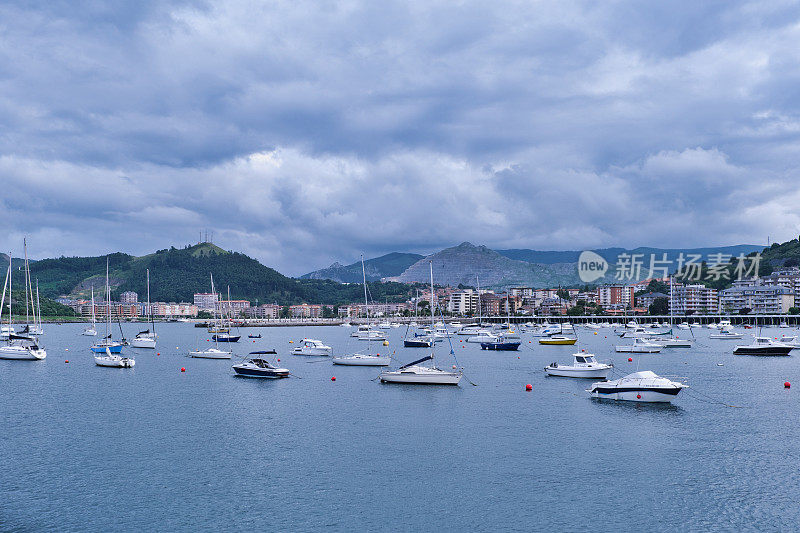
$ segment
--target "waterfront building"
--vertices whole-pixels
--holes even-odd
[[[736,313],[748,308],[752,314],[778,314],[787,313],[790,308],[795,306],[795,293],[793,289],[782,285],[766,285],[759,279],[749,279],[747,280],[737,280],[732,287],[722,291],[719,300],[719,307],[722,313]]]
[[[138,301],[138,293],[131,291],[127,291],[120,294],[120,302],[124,304],[136,304]]]
[[[219,295],[216,293],[194,293],[194,304],[199,310],[211,312],[215,309],[217,304],[219,300]]]
[[[669,300],[669,295],[664,293],[656,292],[650,292],[636,297],[636,305],[641,308],[648,309],[653,303],[657,298],[664,298]]]
[[[447,310],[449,313],[461,315],[477,314],[479,300],[477,291],[473,289],[465,289],[455,291],[451,294],[447,302]]]
[[[621,284],[610,284],[608,285],[602,285],[597,288],[597,303],[605,308],[624,308],[634,304],[634,287]]]
[[[275,304],[263,304],[258,306],[251,306],[245,310],[245,316],[249,318],[274,319],[279,317],[282,307]]]
[[[316,304],[308,304],[304,303],[302,304],[290,306],[290,315],[294,318],[320,318],[322,315],[322,305]]]
[[[719,309],[719,298],[718,291],[700,284],[692,284],[686,285],[674,283],[672,290],[672,298],[669,305],[670,313],[678,315],[697,313],[716,313]]]
[[[220,300],[216,303],[217,313],[232,316],[237,316],[245,314],[246,310],[250,308],[251,304],[248,300]]]

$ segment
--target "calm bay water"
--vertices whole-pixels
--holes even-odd
[[[0,457],[0,527],[4,530],[307,530],[325,527],[336,530],[607,530],[611,531],[722,530],[793,530],[800,515],[799,354],[784,359],[732,356],[733,341],[708,340],[709,330],[697,331],[698,345],[692,349],[665,349],[662,354],[634,356],[613,353],[613,344],[621,342],[610,330],[579,330],[580,346],[614,363],[621,373],[650,369],[661,375],[689,377],[689,386],[670,407],[598,402],[587,399],[589,381],[545,377],[542,368],[551,361],[570,362],[574,347],[539,346],[528,334],[519,353],[482,352],[478,345],[454,341],[456,355],[475,387],[464,380],[460,387],[420,387],[376,383],[377,369],[333,366],[328,359],[290,356],[290,341],[306,336],[321,339],[339,352],[363,349],[366,343],[349,338],[350,329],[331,327],[245,329],[235,353],[276,347],[282,363],[300,377],[276,381],[233,378],[228,361],[186,359],[187,349],[207,344],[205,331],[183,324],[159,324],[159,351],[127,349],[137,360],[135,369],[96,368],[80,325],[46,326],[47,360],[40,362],[0,361]],[[390,349],[402,363],[423,356],[424,350],[401,349],[403,329],[390,330]],[[446,344],[437,348],[440,364],[452,364]],[[259,331],[264,337],[252,343],[245,335]],[[738,408],[707,402],[706,394]],[[791,330],[764,330],[774,336]],[[787,379],[795,388],[782,388]]]

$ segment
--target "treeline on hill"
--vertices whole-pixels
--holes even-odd
[[[40,296],[39,304],[41,311],[41,316],[45,317],[52,316],[60,316],[64,317],[76,315],[72,308],[63,305],[48,298]],[[12,290],[11,308],[12,314],[19,316],[26,316],[26,303],[24,290]],[[33,312],[29,302],[28,309],[29,316],[32,316]],[[37,301],[34,296],[34,303]]]
[[[327,280],[298,280],[287,277],[241,253],[225,251],[209,242],[181,249],[173,248],[161,250],[149,255],[138,257],[120,253],[94,257],[64,257],[31,262],[31,277],[39,281],[41,295],[50,298],[72,294],[88,298],[93,287],[97,300],[102,299],[105,283],[106,256],[109,258],[112,298],[117,299],[122,292],[131,291],[138,293],[141,302],[146,296],[146,269],[150,270],[151,301],[191,301],[195,292],[210,292],[210,273],[214,275],[215,289],[226,299],[229,286],[232,299],[247,299],[252,302],[288,305],[306,302],[339,305],[363,300],[363,286],[355,284],[342,284]],[[411,286],[398,283],[370,282],[369,287],[372,301],[404,301],[411,292]],[[24,275],[23,269],[14,269],[13,281],[16,287],[22,287]]]

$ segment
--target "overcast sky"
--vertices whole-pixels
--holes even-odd
[[[692,247],[786,240],[800,234],[800,6],[795,2],[536,2],[436,1],[114,2],[53,1],[0,3],[0,247],[21,253],[22,235],[28,235],[34,257],[125,252],[140,254],[199,241],[201,229],[213,230],[216,244],[248,254],[289,275],[392,251],[428,252],[466,240],[496,248],[579,249],[618,246]]]

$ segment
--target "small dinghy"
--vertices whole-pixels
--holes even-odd
[[[613,366],[609,364],[601,363],[597,362],[594,354],[584,353],[576,353],[572,355],[574,360],[572,365],[560,365],[555,362],[544,368],[547,375],[551,376],[581,378],[597,378],[606,379]]]
[[[241,363],[232,366],[236,376],[242,377],[261,378],[276,379],[289,377],[290,373],[288,369],[276,367],[261,356],[269,354],[275,354],[275,351],[256,351],[249,354],[251,356]]]
[[[258,339],[262,338],[262,336],[261,334],[255,335],[250,334],[249,333],[248,338],[253,339]]]

